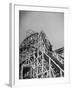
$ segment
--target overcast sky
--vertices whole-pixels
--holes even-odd
[[[19,14],[19,44],[21,44],[21,43],[24,39],[26,36],[26,31],[30,29],[36,32],[36,31],[39,32],[42,30],[45,32],[49,40],[53,46],[54,50],[55,49],[62,47],[64,43],[64,13],[52,12],[39,12],[35,11],[37,12],[31,11],[20,11]]]

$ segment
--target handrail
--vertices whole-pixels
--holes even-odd
[[[62,71],[64,72],[64,70],[60,67],[61,66],[57,64],[52,58],[53,57],[51,57],[45,53],[46,55],[47,56],[48,56],[51,61]]]

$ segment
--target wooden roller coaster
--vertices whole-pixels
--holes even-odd
[[[40,33],[36,32],[38,33],[33,33],[24,39],[24,40],[21,44],[19,48],[19,79],[24,79],[39,78],[43,78],[58,77],[64,77],[64,56],[63,58],[62,53],[64,53],[64,48],[61,48],[61,52],[60,49],[58,50],[53,51],[52,48],[52,46],[50,42],[47,38],[45,33],[42,31]]]

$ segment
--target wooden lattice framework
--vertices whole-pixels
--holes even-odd
[[[49,50],[50,43],[48,40],[46,43],[46,35],[41,32],[40,34],[36,33],[37,34],[34,34],[28,38],[27,37],[27,41],[24,41],[21,45],[20,48],[21,53],[20,51],[19,56],[19,62],[20,60],[19,68],[20,66],[19,71],[19,77],[20,79],[33,78],[42,78],[57,77],[63,77],[64,75],[64,66],[63,64],[65,63],[61,63],[58,59],[60,58],[56,58],[53,56],[53,52]],[[24,51],[25,44],[28,49],[25,49]],[[34,40],[34,45],[32,41],[32,40]],[[31,41],[31,44],[28,42],[29,41]]]

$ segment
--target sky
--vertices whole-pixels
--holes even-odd
[[[64,46],[64,13],[60,12],[46,12],[32,11],[19,11],[19,44],[21,44],[21,43],[24,39],[26,36],[26,32],[29,30],[31,30],[35,32],[41,32],[39,31],[43,30],[47,36],[49,41],[50,41],[53,46],[53,49],[57,49],[63,46]]]

